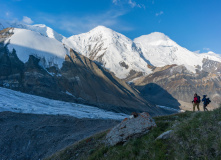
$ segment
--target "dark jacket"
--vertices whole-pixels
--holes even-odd
[[[203,104],[206,104],[206,98],[203,98],[202,100]]]
[[[205,106],[207,103],[207,99],[205,95],[204,94],[202,101]]]

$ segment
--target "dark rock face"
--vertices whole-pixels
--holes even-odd
[[[119,63],[121,67],[123,67],[127,69],[130,67],[128,66],[124,61]]]
[[[126,82],[115,77],[114,75],[91,60],[77,53],[71,49],[69,55],[66,55],[62,68],[59,68],[55,66],[48,68],[43,68],[40,64],[39,66],[40,59],[30,54],[28,61],[25,63],[21,62],[18,58],[14,49],[10,54],[7,48],[7,45],[3,46],[4,38],[10,35],[7,29],[0,33],[0,35],[8,35],[2,38],[0,49],[0,86],[20,91],[53,99],[80,103],[92,105],[108,110],[119,112],[130,113],[133,111],[146,111],[153,115],[158,115],[163,113],[163,112],[142,98],[137,91],[130,87]]]

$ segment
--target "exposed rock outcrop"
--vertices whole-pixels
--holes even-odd
[[[140,114],[139,113],[138,117],[129,119],[124,119],[121,123],[117,125],[113,128],[110,131],[107,135],[106,138],[106,144],[111,146],[115,146],[114,145],[126,142],[129,138],[134,137],[140,136],[145,134],[148,133],[151,128],[156,127],[156,123],[155,122],[148,113],[144,112]]]

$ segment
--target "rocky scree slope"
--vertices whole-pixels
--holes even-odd
[[[93,119],[80,119],[69,116],[55,115],[24,114],[20,113],[4,112],[0,112],[0,154],[1,160],[7,160],[11,159],[16,160],[37,160],[42,159],[80,140],[92,135],[96,133],[107,129],[119,123],[120,122],[115,120]]]

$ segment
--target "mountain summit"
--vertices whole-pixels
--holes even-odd
[[[169,37],[164,34],[160,32],[153,32],[153,33],[146,35],[141,36],[135,39],[134,38],[134,42],[143,42],[150,45],[166,45],[166,46],[175,44],[176,43],[172,41]]]
[[[149,60],[151,64],[157,67],[162,67],[166,65],[170,65],[174,64],[179,65],[183,65],[190,71],[194,73],[196,72],[196,69],[202,68],[203,64],[203,59],[206,58],[214,60],[215,59],[220,62],[221,62],[221,58],[213,55],[211,54],[201,54],[192,52],[182,47],[172,40],[167,36],[162,33],[156,32],[155,32],[148,35],[144,35],[135,39],[134,38],[134,43],[140,48],[145,58]]]
[[[86,33],[81,34],[72,36],[62,42],[74,49],[85,56],[101,64],[112,72],[118,77],[122,79],[127,77],[133,72],[151,73],[151,70],[147,67],[147,63],[140,55],[140,50],[138,50],[134,42],[125,36],[110,29],[103,26],[99,26]]]
[[[25,29],[37,32],[41,34],[50,38],[56,39],[57,40],[61,42],[65,37],[55,31],[51,28],[45,25],[46,24],[41,24],[29,25],[16,21],[9,21],[0,19],[0,30],[7,28],[16,28]]]

